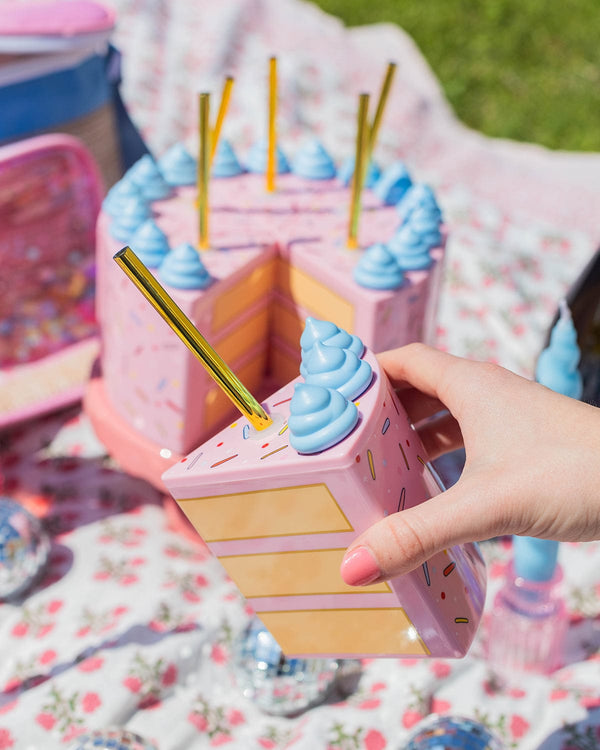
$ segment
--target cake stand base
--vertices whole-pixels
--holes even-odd
[[[107,395],[102,377],[94,374],[89,380],[83,397],[83,409],[90,420],[98,438],[106,448],[108,452],[125,472],[145,480],[164,494],[163,504],[170,528],[197,542],[201,539],[179,507],[168,492],[160,477],[171,466],[183,457],[147,439],[128,424],[114,408]]]

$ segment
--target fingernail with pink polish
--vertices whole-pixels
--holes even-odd
[[[345,583],[349,585],[358,586],[370,584],[380,577],[381,573],[377,563],[371,551],[367,547],[359,546],[346,553],[341,565],[341,576]]]

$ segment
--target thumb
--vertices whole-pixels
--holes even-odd
[[[341,576],[348,585],[365,585],[407,573],[431,558],[434,554],[454,545],[472,541],[479,541],[502,534],[509,533],[503,515],[497,512],[490,513],[485,509],[502,507],[494,498],[481,496],[463,477],[455,486],[416,507],[404,510],[386,517],[376,523],[356,539],[346,552],[341,565]]]

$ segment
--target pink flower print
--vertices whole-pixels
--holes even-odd
[[[111,574],[107,571],[103,570],[102,571],[98,571],[94,573],[94,576],[93,576],[95,580],[108,580]]]
[[[512,736],[516,739],[520,738],[524,736],[528,730],[530,725],[524,718],[516,714],[511,717],[510,725],[510,729]]]
[[[565,689],[553,689],[550,694],[550,700],[553,701],[561,700],[569,696],[569,692]]]
[[[161,678],[161,684],[165,687],[171,686],[176,682],[178,673],[175,664],[169,664],[167,668],[164,672]]]
[[[210,741],[210,746],[219,746],[227,743],[232,741],[232,737],[230,735],[223,733],[219,733],[214,735]]]
[[[98,670],[102,667],[104,662],[103,658],[99,657],[89,657],[78,664],[78,669],[83,672],[90,672]]]
[[[118,606],[113,610],[113,614],[118,617],[127,612],[129,608],[125,606],[121,605],[122,606]]]
[[[63,600],[53,600],[49,602],[46,608],[47,612],[53,614],[57,612],[62,608],[63,604]]]
[[[133,566],[141,566],[145,564],[146,562],[146,558],[142,557],[135,557],[137,558],[132,558],[129,563]]]
[[[201,597],[195,592],[191,591],[184,591],[183,594],[183,598],[188,602],[193,603],[197,603],[201,601]]]
[[[12,737],[11,733],[8,729],[0,728],[0,750],[7,750],[14,746],[14,741]]]
[[[412,727],[420,721],[423,717],[422,713],[414,709],[409,709],[404,712],[402,719],[402,725],[408,729]]]
[[[122,576],[119,582],[121,585],[128,586],[138,582],[139,578],[134,574],[127,574]]]
[[[18,703],[18,699],[16,699],[12,701],[3,705],[4,706],[0,706],[0,714],[3,714],[8,713],[14,709],[16,707]]]
[[[134,676],[129,676],[123,681],[123,685],[129,690],[133,693],[137,693],[141,690],[142,684],[141,680]]]
[[[517,687],[509,689],[509,693],[510,697],[517,699],[518,699],[522,698],[526,696],[526,691],[521,688],[515,688]]]
[[[40,655],[38,660],[40,664],[46,665],[52,662],[57,658],[57,654],[53,649],[48,649]]]
[[[97,693],[93,692],[87,692],[83,697],[81,701],[82,708],[85,713],[93,713],[102,703]]]
[[[4,688],[4,692],[8,693],[12,691],[16,690],[21,686],[22,682],[18,677],[12,677],[5,683]]]
[[[55,717],[51,713],[45,712],[37,714],[36,719],[37,723],[47,730],[51,730],[53,728],[56,721]]]
[[[198,731],[203,732],[207,731],[208,725],[208,720],[204,715],[192,712],[188,716],[188,721],[194,725]]]
[[[85,733],[85,728],[72,724],[68,728],[62,738],[63,742],[67,742],[76,738],[81,735]]]
[[[380,704],[380,700],[377,698],[369,698],[362,701],[358,704],[358,708],[364,710],[369,710],[377,708]]]
[[[440,661],[434,661],[431,665],[431,669],[434,674],[438,679],[442,679],[446,677],[450,674],[451,670],[450,665],[444,662]]]
[[[91,632],[91,627],[89,626],[84,626],[77,631],[76,634],[77,637],[84,637],[87,635]]]
[[[232,709],[228,712],[227,717],[228,723],[232,726],[239,725],[245,723],[245,718],[244,714],[240,711],[236,709]]]
[[[368,750],[382,750],[386,747],[387,743],[385,739],[381,733],[375,729],[371,729],[366,735],[364,739],[364,747]]]
[[[386,683],[382,682],[376,682],[378,683],[374,683],[371,687],[371,692],[375,693],[380,691],[386,689],[387,687]]]
[[[211,658],[214,662],[218,664],[224,664],[227,660],[227,653],[225,649],[219,644],[214,644],[211,651]]]
[[[201,587],[205,587],[209,585],[209,581],[208,580],[205,576],[201,575],[197,575],[195,578],[195,582],[197,586]]]
[[[54,628],[54,623],[48,623],[39,627],[36,634],[36,638],[42,638],[49,634]]]
[[[449,711],[452,705],[447,701],[439,699],[434,698],[432,701],[431,710],[432,713],[443,714]]]
[[[271,750],[276,747],[275,746],[275,742],[272,740],[268,738],[258,738],[258,742],[261,747],[265,748],[265,750]]]
[[[13,636],[18,637],[23,637],[28,634],[29,629],[29,625],[26,623],[21,621],[14,626],[11,632]]]

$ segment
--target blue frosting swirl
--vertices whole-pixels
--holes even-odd
[[[432,261],[429,251],[441,244],[442,240],[440,229],[440,218],[438,212],[427,206],[416,206],[411,212],[407,220],[395,233],[387,245],[389,250],[393,254],[401,269],[406,270],[413,270],[424,269],[430,266]]]
[[[268,152],[268,143],[266,139],[259,139],[251,148],[248,154],[245,166],[249,172],[256,173],[266,173]],[[290,167],[285,155],[277,143],[276,145],[276,170],[278,174],[281,174],[290,172]]]
[[[339,168],[337,174],[337,178],[344,186],[348,186],[351,182],[354,172],[355,158],[351,156],[344,161]],[[365,179],[365,187],[371,189],[379,179],[381,175],[381,169],[375,162],[370,161],[367,169],[367,173]]]
[[[149,268],[158,268],[170,250],[167,238],[163,231],[160,229],[152,219],[148,219],[135,231],[131,238],[130,243],[131,247],[145,265]]]
[[[309,179],[320,180],[333,179],[336,175],[336,168],[332,158],[318,140],[314,139],[306,142],[296,155],[292,167],[292,172],[298,175]]]
[[[197,181],[197,165],[196,161],[189,153],[181,143],[176,143],[158,160],[158,166],[164,178],[169,185],[174,186],[194,185]]]
[[[404,274],[391,252],[380,242],[366,249],[353,271],[354,280],[362,287],[378,290],[385,290],[396,289],[402,285],[404,278]]]
[[[241,174],[245,171],[238,160],[234,150],[231,144],[228,140],[221,138],[217,145],[212,165],[211,174],[212,177],[223,178],[233,177]]]
[[[305,327],[300,339],[300,343],[303,356],[307,353],[318,340],[329,345],[351,350],[357,357],[361,357],[364,352],[364,344],[358,336],[350,334],[345,330],[340,328],[332,322],[320,320],[309,316],[305,321]]]
[[[156,162],[150,154],[145,154],[128,170],[125,176],[135,185],[139,187],[146,199],[150,201],[166,198],[171,193],[171,188],[163,176]]]
[[[357,424],[359,416],[357,407],[337,391],[313,385],[297,383],[290,404],[290,416],[288,422],[291,446],[300,453],[310,454],[319,452],[335,445],[345,438]]]
[[[120,212],[123,203],[131,198],[136,198],[141,201],[144,197],[139,187],[125,177],[113,185],[108,192],[103,202],[103,209],[109,216],[114,217]]]
[[[110,233],[116,239],[122,242],[128,242],[131,236],[150,216],[150,210],[147,202],[143,197],[137,196],[133,196],[121,202],[118,212],[113,215],[113,219],[110,228]]]
[[[316,385],[337,390],[349,400],[353,400],[367,388],[372,378],[372,367],[364,360],[360,359],[350,350],[328,345],[317,341],[303,358],[305,374],[305,380],[307,384]]]
[[[387,168],[373,187],[373,191],[385,205],[396,205],[403,197],[412,184],[412,180],[404,164],[400,161],[396,161]]]
[[[541,352],[536,365],[535,377],[538,382],[559,393],[577,399],[581,398],[583,390],[582,377],[578,369],[581,353],[577,341],[577,332],[573,324],[571,316],[565,303],[561,303],[561,315],[551,331],[549,346]]]
[[[159,275],[165,283],[177,289],[192,290],[205,289],[213,282],[213,278],[209,274],[201,260],[199,252],[190,243],[183,243],[175,248],[166,256],[159,269]]]
[[[433,213],[437,214],[441,224],[442,218],[441,212],[433,191],[430,186],[424,183],[414,183],[407,191],[402,199],[397,203],[396,207],[401,219],[401,223],[405,222],[416,207],[426,207]]]

